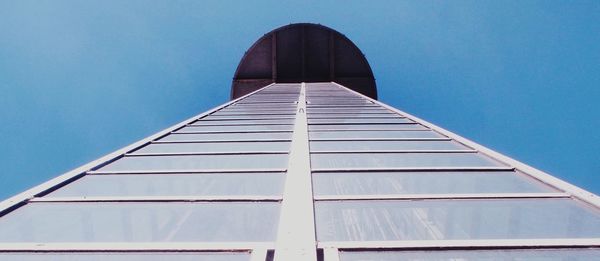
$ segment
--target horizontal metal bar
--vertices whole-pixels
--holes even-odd
[[[431,131],[431,129],[429,129],[425,126],[421,125],[424,129],[406,129],[408,128],[402,129],[345,129],[341,128],[337,129],[317,129],[317,130],[309,128],[309,132],[342,132],[363,131],[371,131],[375,132],[392,131]],[[405,125],[418,125],[413,123],[408,123],[410,124],[402,124]]]
[[[267,116],[274,116],[272,115],[281,116],[294,116],[295,114],[295,110],[289,110],[289,112],[281,113],[272,113],[262,112],[259,110],[255,110],[259,112],[251,111],[249,111],[245,113],[237,111],[231,111],[226,109],[224,110],[219,110],[209,115],[212,116],[223,116],[227,117],[248,116],[254,116],[258,115]],[[200,118],[197,120],[203,119],[205,118]]]
[[[327,201],[372,200],[416,200],[439,199],[503,199],[526,198],[569,198],[571,195],[564,193],[473,193],[471,194],[392,194],[370,195],[315,195],[314,198],[317,201]]]
[[[311,138],[310,141],[326,141],[324,142],[333,141],[452,141],[452,139],[448,138]]]
[[[343,110],[339,110],[328,112],[320,112],[322,111],[316,112],[310,112],[310,109],[307,114],[308,116],[312,115],[329,114],[350,114],[354,113],[359,114],[390,114],[395,116],[406,117],[402,115],[401,115],[391,112],[388,110],[382,109],[384,110],[371,110],[356,112],[348,112]],[[381,111],[385,111],[386,112],[381,112]]]
[[[379,120],[400,119],[406,119],[405,117],[396,115],[394,114],[389,114],[392,116],[379,116],[373,117],[357,116],[353,117],[353,116],[334,117],[328,116],[330,117],[308,117],[309,122],[312,120]],[[352,113],[347,113],[350,114]]]
[[[310,126],[321,125],[325,125],[346,126],[350,125],[355,126],[362,126],[381,125],[417,125],[417,123],[413,122],[373,122],[353,123],[333,122],[315,123],[311,123],[310,120],[308,124]],[[206,126],[210,126],[208,125],[203,125]]]
[[[211,118],[208,115],[207,117],[198,120],[200,121],[209,122],[232,121],[250,121],[275,120],[292,120],[295,118],[291,117],[286,117],[266,118],[258,118],[260,117],[254,118],[250,117],[242,118],[233,118],[235,117],[227,118],[221,118],[217,119]],[[217,117],[222,117],[224,116],[214,115],[212,116]]]
[[[204,155],[255,155],[284,154],[288,154],[289,151],[250,151],[246,152],[242,151],[232,151],[230,152],[188,152],[166,153],[128,153],[123,156],[128,157],[134,157],[157,156],[183,156]]]
[[[241,126],[293,126],[293,122],[292,124],[272,123],[250,123],[230,124],[208,124],[204,125],[191,123],[191,124],[186,125],[186,127],[222,127]]]
[[[383,167],[379,168],[331,168],[325,169],[313,168],[312,171],[313,173],[318,172],[384,172],[391,171],[389,172],[398,171],[514,171],[514,168],[510,167],[496,166],[498,167],[450,167],[430,167],[408,168],[387,168]]]
[[[29,202],[105,202],[278,202],[282,200],[282,196],[252,195],[237,195],[233,196],[128,196],[118,197],[114,196],[110,197],[92,197],[88,196],[80,197],[38,197],[30,199]]]
[[[265,140],[257,139],[250,139],[228,140],[181,140],[165,141],[161,141],[161,140],[150,142],[153,144],[171,144],[184,143],[182,144],[189,143],[226,143],[249,142],[247,143],[256,142],[291,142],[291,139],[278,139],[272,138],[270,139],[263,139]]]
[[[210,170],[202,169],[180,170],[165,170],[151,171],[143,170],[135,171],[137,170],[117,171],[104,171],[100,170],[96,171],[88,171],[87,174],[92,175],[101,175],[108,174],[106,175],[115,174],[113,175],[120,174],[185,174],[187,173],[192,174],[229,173],[242,173],[278,172],[284,172],[286,171],[285,167],[284,169],[269,168],[271,169],[216,169]]]
[[[371,150],[365,149],[367,150],[355,150],[333,151],[327,151],[311,150],[311,154],[349,154],[354,153],[375,154],[381,154],[400,153],[404,154],[409,153],[477,153],[477,150]]]
[[[347,132],[359,132],[357,131],[364,132],[387,132],[385,131],[394,132],[399,132],[397,131],[404,132],[415,132],[420,131],[431,132],[433,131],[429,129],[425,129],[427,127],[424,127],[424,129],[404,129],[399,130],[387,129],[362,129],[358,130],[350,129],[327,130],[323,130],[317,129],[309,130],[310,133],[315,132],[334,132],[338,133]]]
[[[347,108],[356,108],[359,110],[370,108],[370,109],[377,108],[382,108],[383,110],[383,107],[371,103],[351,104],[321,104],[307,103],[306,108],[307,109],[326,109]]]
[[[270,242],[154,242],[132,243],[128,242],[92,243],[81,243],[77,242],[59,243],[48,243],[37,242],[33,243],[0,243],[0,252],[199,252],[231,252],[250,251],[253,249],[274,249],[274,243]]]
[[[419,250],[429,250],[462,249],[468,250],[483,249],[525,248],[560,248],[583,247],[596,247],[600,246],[600,238],[564,238],[560,239],[500,239],[478,240],[417,240],[395,241],[350,241],[328,242],[319,242],[317,247],[326,248],[333,247],[342,250],[391,250],[395,249],[400,250],[406,250],[410,249]]]
[[[241,134],[248,133],[276,133],[287,132],[292,132],[291,129],[289,131],[287,130],[262,130],[256,131],[258,130],[248,131],[242,131],[238,130],[234,131],[187,131],[183,132],[179,130],[177,131],[172,132],[169,134],[212,134],[233,133]]]

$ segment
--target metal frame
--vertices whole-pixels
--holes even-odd
[[[566,248],[589,247],[600,247],[600,238],[566,238],[564,239],[498,239],[476,240],[417,240],[395,241],[359,241],[319,242],[318,246],[322,248],[334,248],[348,250],[361,250],[365,251],[372,250],[440,250],[461,249],[465,250],[470,249],[498,249],[541,248]]]
[[[291,130],[178,132],[183,128],[207,116],[226,108],[241,108],[262,110],[257,105],[262,102],[240,103],[240,101],[272,86],[268,85],[256,91],[189,119],[71,171],[6,200],[0,203],[0,216],[28,203],[34,204],[68,202],[90,203],[95,202],[281,202],[280,218],[276,242],[222,242],[200,243],[170,242],[128,243],[0,243],[0,253],[7,252],[251,252],[251,261],[264,261],[271,250],[275,250],[275,261],[298,260],[317,261],[317,248],[322,248],[325,261],[339,261],[339,251],[424,250],[483,249],[558,248],[600,247],[600,238],[592,238],[469,240],[434,240],[317,242],[314,214],[314,202],[341,201],[389,200],[445,200],[496,199],[563,198],[572,198],[586,202],[596,208],[600,208],[600,199],[595,195],[529,166],[491,150],[430,123],[365,96],[336,83],[332,83],[341,90],[331,92],[355,94],[369,102],[358,106],[349,103],[329,104],[306,104],[307,85],[302,82],[297,103],[282,102],[281,104],[294,104],[296,108],[295,114],[284,114],[290,116],[295,115],[294,122]],[[513,171],[517,174],[531,178],[560,191],[544,193],[487,193],[465,194],[398,194],[376,195],[312,195],[312,175],[322,173],[361,172],[365,171],[374,172],[463,171]],[[144,171],[102,171],[98,168],[124,157],[192,155],[288,154],[283,151],[249,152],[147,153],[134,153],[138,149],[149,144],[231,142],[270,142],[275,140],[239,140],[158,141],[167,135],[206,134],[213,133],[291,133],[293,138],[276,141],[291,141],[288,165],[287,169],[239,169]],[[87,175],[149,175],[166,173],[195,175],[210,174],[263,173],[287,173],[282,196],[258,195],[214,196],[166,196],[82,197],[39,197]],[[454,141],[471,149],[463,150],[441,150],[313,151],[314,154],[375,153],[479,153],[507,166],[477,167],[369,168],[351,168],[311,169],[309,143],[311,141],[395,141]],[[330,125],[326,123],[308,124],[309,109],[332,108],[333,112],[318,112],[314,114],[348,113],[343,110],[355,108],[387,110],[392,114],[414,121],[414,123],[384,123],[388,125],[421,125],[424,129],[409,129],[405,131],[433,131],[444,137],[434,138],[309,139],[309,125]],[[399,131],[395,130],[333,130],[310,130],[316,132],[339,131]],[[382,125],[375,123],[344,123],[331,125]],[[265,109],[261,115],[271,115]],[[217,119],[212,122],[218,122],[231,119]],[[278,124],[257,124],[262,125],[282,125]]]
[[[376,195],[326,195],[314,196],[314,201],[346,201],[369,200],[423,200],[452,199],[515,199],[520,198],[524,199],[531,198],[568,198],[571,196],[566,193],[557,192],[555,193],[482,193],[460,194],[388,194],[384,195],[380,194]]]
[[[213,242],[209,243],[183,242],[155,242],[133,243],[128,242],[110,243],[73,243],[0,243],[0,253],[5,252],[125,252],[217,252],[248,252],[254,249],[260,250],[263,249],[273,249],[275,245],[269,242]]]
[[[511,166],[520,172],[542,182],[565,192],[576,198],[588,203],[597,208],[600,208],[600,198],[594,194],[550,175],[540,170],[494,151],[474,142],[417,117],[405,112],[365,96],[334,82],[330,82],[337,86],[350,92],[370,100],[370,101],[383,107],[391,111],[402,115],[426,127],[450,138],[456,141],[474,149],[487,156],[501,163]]]
[[[55,203],[60,202],[279,202],[282,200],[282,196],[253,195],[237,195],[233,196],[125,196],[103,197],[99,196],[71,197],[38,197],[30,199],[28,202],[33,203],[42,202],[46,203],[51,202]]]
[[[130,153],[178,130],[200,119],[272,86],[271,84],[244,96],[187,119],[175,125],[84,165],[1,202],[0,207],[0,217],[28,203],[34,204],[43,203],[72,202],[280,202],[283,198],[279,196],[228,196],[160,197],[153,196],[133,197],[39,197],[57,189],[87,175],[106,175],[123,173],[132,174],[192,173],[194,174],[211,173],[285,172],[285,169],[243,170],[238,169],[232,170],[215,170],[211,171],[201,170],[142,172],[128,171],[124,172],[114,171],[95,171],[103,166],[124,157],[135,156]],[[222,242],[200,243],[174,242],[130,243],[73,243],[0,243],[0,253],[13,252],[160,252],[251,252],[251,261],[264,261],[267,255],[267,250],[275,248],[272,243],[252,242]]]
[[[289,165],[284,188],[284,194],[281,208],[275,254],[275,261],[301,260],[308,261],[316,261],[316,236],[314,214],[314,209],[308,135],[305,94],[306,90],[305,84],[302,82],[300,95],[298,101],[297,113],[293,138],[289,160]]]
[[[313,169],[312,174],[325,173],[338,173],[360,171],[376,172],[383,171],[398,171],[402,172],[429,171],[513,171],[517,174],[533,179],[559,191],[554,193],[490,193],[468,194],[403,194],[381,195],[314,195],[315,202],[332,201],[381,200],[438,200],[493,199],[546,198],[573,198],[581,200],[597,208],[600,207],[600,201],[597,196],[517,161],[486,148],[478,144],[416,117],[351,90],[342,85],[332,82],[341,89],[367,99],[389,111],[405,117],[424,127],[429,131],[433,131],[467,147],[472,149],[472,152],[479,153],[506,166],[492,167],[469,167],[405,168],[389,168],[363,169],[357,168],[335,169]],[[340,261],[339,251],[349,250],[355,251],[408,250],[486,249],[553,248],[600,247],[600,237],[590,239],[524,239],[492,240],[416,240],[394,241],[370,241],[354,242],[350,241],[336,242],[319,242],[318,247],[324,249],[324,261]],[[354,141],[359,139],[346,138],[345,141]],[[330,153],[315,151],[311,153]],[[339,130],[343,131],[356,131],[354,130]]]
[[[89,174],[94,174],[98,175],[103,174],[161,174],[180,173],[185,174],[183,173],[195,174],[210,173],[208,174],[215,173],[236,173],[259,172],[284,172],[288,169],[282,168],[266,168],[264,169],[214,169],[210,170],[202,169],[194,169],[172,170],[163,170],[153,171],[143,170],[135,171],[137,170],[117,171],[89,171],[85,173]]]
[[[270,139],[266,140],[256,139],[241,139],[237,140],[186,140],[164,141],[152,141],[151,144],[170,144],[185,143],[183,144],[190,143],[235,143],[240,142],[238,143],[247,142],[291,142],[291,139]]]
[[[201,170],[193,171],[195,170],[185,171],[149,171],[127,172],[127,173],[111,171],[110,172],[104,171],[89,171],[85,173],[88,175],[142,175],[149,174],[147,175],[160,174],[191,174],[195,175],[210,174],[229,174],[252,173],[281,173],[281,174],[285,173],[287,169],[255,169],[249,170],[233,169],[231,170]]]

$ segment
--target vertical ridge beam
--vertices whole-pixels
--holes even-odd
[[[284,191],[278,230],[275,253],[275,261],[288,261],[292,260],[317,261],[316,250],[316,238],[311,174],[306,109],[306,99],[305,95],[306,91],[305,83],[302,83],[299,97],[296,117],[289,158],[289,164],[284,187]]]
[[[277,65],[278,67],[277,58],[277,35],[275,32],[272,36],[271,40],[272,42],[271,51],[272,71],[272,81],[275,82],[277,81]]]

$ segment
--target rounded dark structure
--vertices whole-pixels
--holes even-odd
[[[254,43],[245,54],[240,62],[234,75],[231,92],[231,98],[234,99],[249,93],[271,83],[324,82],[337,82],[349,88],[372,98],[377,99],[376,83],[371,69],[365,57],[355,44],[339,32],[321,25],[306,23],[299,23],[280,27],[266,34]]]

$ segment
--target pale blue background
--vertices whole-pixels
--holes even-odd
[[[600,139],[597,131],[600,127],[600,1],[366,1],[302,1],[298,2],[262,1],[249,5],[242,1],[42,1],[0,0],[0,200],[88,162],[228,100],[230,82],[236,67],[245,50],[264,33],[288,23],[303,22],[321,23],[345,34],[362,49],[374,70],[381,100],[596,193],[600,193]]]

